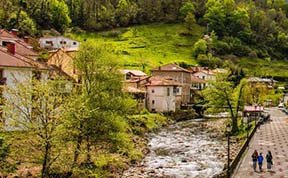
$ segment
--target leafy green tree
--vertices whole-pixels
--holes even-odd
[[[238,122],[237,124],[238,117],[238,113],[242,108],[244,103],[243,100],[243,89],[246,84],[246,81],[244,80],[237,86],[235,87],[232,82],[228,82],[228,74],[218,75],[216,81],[210,81],[209,83],[209,87],[208,87],[203,91],[203,95],[207,103],[210,112],[219,112],[228,111],[230,114],[230,116],[232,124],[232,133],[236,133],[238,130]]]
[[[37,30],[36,29],[36,24],[34,22],[28,15],[25,11],[20,11],[20,13],[18,17],[15,13],[10,16],[9,24],[14,28],[17,28],[20,32],[19,34],[25,35],[29,34],[31,35],[35,34]]]
[[[45,178],[49,177],[51,165],[57,160],[58,156],[53,154],[53,152],[58,144],[59,136],[56,131],[61,128],[61,118],[64,111],[66,98],[67,93],[63,89],[63,82],[58,80],[50,81],[43,82],[43,81],[34,80],[31,82],[25,82],[15,85],[18,87],[7,88],[6,93],[8,97],[5,101],[5,105],[4,110],[6,121],[11,129],[20,129],[29,132],[33,135],[35,135],[35,141],[36,139],[41,146],[36,149],[40,149],[42,154],[41,162],[42,164],[41,177]]]
[[[190,2],[185,2],[187,3],[184,3],[182,7],[180,9],[180,14],[183,19],[185,19],[189,13],[194,14],[195,10],[195,6],[194,4]]]
[[[193,13],[188,13],[184,20],[185,20],[186,28],[187,26],[188,30],[192,30],[193,26],[194,24],[195,26],[196,21],[195,17]]]
[[[192,53],[194,57],[196,57],[200,54],[206,54],[207,52],[207,43],[204,39],[200,39],[194,44]]]
[[[135,107],[135,102],[128,96],[122,92],[122,77],[119,72],[117,63],[110,56],[105,47],[101,47],[86,41],[83,45],[75,61],[77,69],[81,75],[81,82],[75,94],[70,103],[76,107],[70,107],[72,110],[67,109],[65,124],[68,133],[75,144],[74,159],[74,166],[79,164],[79,155],[84,154],[86,158],[84,164],[89,165],[94,164],[91,156],[92,150],[98,147],[106,148],[109,152],[115,152],[128,155],[131,150],[133,150],[133,144],[130,139],[130,135],[128,131],[129,127],[126,118],[127,114],[134,113]],[[83,149],[85,146],[85,152]]]

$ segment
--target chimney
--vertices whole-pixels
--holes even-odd
[[[24,36],[24,38],[23,38],[25,43],[29,43],[29,37],[28,36]]]
[[[11,32],[14,36],[18,36],[18,29],[12,29]]]
[[[15,42],[11,42],[11,41],[7,43],[7,52],[8,52],[14,55],[16,50],[16,47]]]

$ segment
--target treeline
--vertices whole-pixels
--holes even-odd
[[[186,0],[107,0],[28,0],[0,0],[0,20],[2,27],[9,28],[15,27],[20,29],[26,33],[35,33],[37,29],[48,29],[53,28],[61,32],[64,32],[66,28],[70,26],[70,25],[79,27],[86,30],[100,30],[122,26],[127,26],[133,24],[140,24],[152,22],[174,22],[180,19],[179,10]]]
[[[288,6],[286,0],[261,0],[257,1],[247,0],[7,0],[0,0],[0,22],[2,27],[7,28],[17,28],[24,34],[35,34],[42,29],[55,29],[60,32],[64,32],[69,27],[75,27],[90,31],[110,29],[117,27],[123,27],[135,24],[140,24],[156,22],[165,22],[169,23],[182,22],[186,24],[188,30],[193,34],[193,24],[198,24],[206,27],[207,32],[214,41],[199,42],[204,48],[200,49],[196,46],[193,53],[194,57],[198,57],[198,53],[206,55],[210,53],[214,56],[218,56],[230,54],[238,56],[244,56],[264,58],[276,58],[281,59],[286,58],[288,49]]]

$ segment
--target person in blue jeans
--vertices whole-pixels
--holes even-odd
[[[262,168],[264,157],[263,159],[262,153],[260,153],[257,159],[258,160],[258,164],[260,172],[262,172]]]

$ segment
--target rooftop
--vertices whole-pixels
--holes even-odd
[[[188,70],[181,67],[175,64],[165,64],[167,65],[160,66],[157,68],[152,69],[152,71],[163,71],[182,72],[190,73],[190,71],[188,71]]]
[[[157,77],[151,77],[147,85],[146,83],[146,86],[181,86],[181,84],[171,78],[165,77],[167,78]]]

